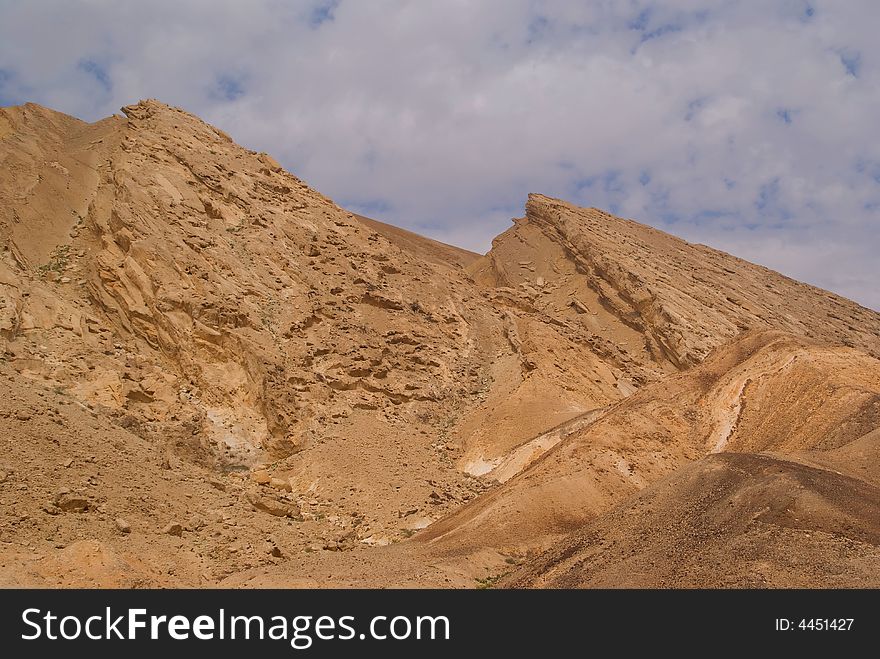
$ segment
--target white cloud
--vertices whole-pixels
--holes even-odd
[[[293,171],[341,203],[360,204],[384,219],[480,250],[518,214],[528,191],[538,191],[610,210],[758,261],[880,309],[880,230],[880,142],[874,114],[880,105],[877,28],[880,6],[872,0],[840,2],[691,0],[599,2],[509,0],[463,1],[343,0],[339,3],[262,1],[117,3],[93,0],[86,2],[3,2],[0,10],[0,103],[32,100],[93,120],[142,97],[156,97],[204,116],[248,146],[272,152]],[[98,79],[105,70],[110,89]]]

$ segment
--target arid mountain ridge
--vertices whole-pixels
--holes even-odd
[[[0,410],[1,583],[24,585],[440,585],[628,585],[702,585],[711,585],[712,570],[691,578],[644,561],[637,572],[620,566],[617,554],[597,551],[598,536],[644,548],[683,543],[664,537],[638,542],[618,518],[649,495],[658,508],[644,510],[645,525],[680,533],[679,527],[658,525],[673,505],[700,497],[701,468],[724,484],[724,497],[752,486],[735,471],[747,464],[754,480],[772,458],[797,475],[765,487],[770,507],[807,481],[816,492],[801,518],[835,539],[816,547],[753,502],[728,507],[743,514],[714,549],[720,555],[745,538],[758,548],[769,523],[775,561],[789,549],[814,558],[807,567],[762,568],[761,581],[745,567],[729,566],[717,585],[822,583],[864,585],[877,555],[875,430],[880,426],[880,314],[762,267],[606,213],[532,193],[522,217],[482,257],[340,209],[264,154],[238,147],[225,133],[180,110],[150,99],[92,125],[33,104],[0,109],[0,370],[9,387]],[[852,557],[833,579],[815,566],[854,528]],[[827,500],[852,511],[850,525],[828,526]],[[582,553],[593,563],[570,563]]]

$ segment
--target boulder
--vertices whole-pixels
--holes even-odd
[[[54,503],[57,508],[64,512],[73,512],[82,513],[86,512],[93,507],[90,501],[83,495],[71,492],[65,488],[62,488],[55,497]]]
[[[274,516],[283,517],[298,517],[300,513],[299,506],[292,502],[282,500],[275,497],[263,494],[257,491],[249,491],[246,496],[248,501],[254,509]]]

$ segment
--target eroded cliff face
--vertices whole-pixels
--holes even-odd
[[[177,570],[179,584],[209,581],[291,555],[396,543],[445,517],[433,534],[473,543],[473,528],[534,529],[534,540],[548,537],[720,444],[747,440],[732,431],[721,439],[732,400],[758,400],[751,370],[696,403],[673,384],[682,373],[698,379],[708,354],[731,347],[744,330],[778,329],[830,350],[849,349],[860,356],[840,360],[842,373],[858,362],[862,395],[836,380],[831,394],[807,371],[797,377],[814,392],[773,380],[773,389],[838,410],[823,417],[836,424],[857,408],[873,420],[872,367],[880,350],[880,316],[848,301],[703,246],[693,245],[634,222],[531,194],[525,212],[483,257],[347,212],[287,172],[268,155],[241,148],[222,132],[180,109],[144,100],[92,125],[35,105],[0,109],[0,372],[15,396],[2,411],[8,462],[3,487],[24,487],[35,496],[3,512],[27,543],[39,538],[40,524],[21,521],[51,514],[60,538],[90,538],[97,543],[60,556],[47,547],[48,583],[57,561],[115,560],[125,538],[133,580],[168,585],[167,569]],[[196,559],[172,565],[148,548],[169,517],[185,518],[200,517],[183,532]],[[633,445],[622,418],[668,386],[682,395],[663,404],[663,421]],[[747,406],[740,411],[753,429],[747,451],[777,446],[764,415]],[[162,479],[162,501],[125,492]],[[67,498],[88,500],[88,514],[66,515]],[[132,518],[130,534],[113,532],[116,516]],[[79,478],[65,494],[53,491],[66,476]],[[824,374],[835,360],[810,356]],[[552,498],[571,487],[587,498]],[[274,550],[262,551],[265,534],[272,534]],[[572,458],[553,468],[553,455]],[[17,418],[17,404],[32,411]]]
[[[51,221],[54,232],[33,234],[33,223],[15,212],[15,207],[32,208],[30,198],[46,196],[42,190],[25,191],[24,175],[12,178],[6,190],[20,202],[7,209],[3,328],[9,341],[21,331],[65,329],[31,310],[38,304],[22,302],[22,287],[35,289],[26,295],[80,315],[69,322],[78,338],[50,336],[58,352],[65,339],[97,347],[96,361],[114,351],[133,355],[120,382],[94,400],[132,410],[144,405],[143,418],[167,416],[171,407],[203,408],[209,428],[219,418],[247,413],[247,420],[262,419],[263,432],[239,439],[278,456],[300,448],[338,400],[340,418],[350,409],[389,410],[408,402],[453,398],[479,386],[479,363],[474,354],[486,341],[469,328],[493,323],[493,313],[480,310],[473,292],[465,284],[452,297],[448,281],[465,280],[458,267],[416,263],[395,246],[286,172],[267,155],[248,152],[194,117],[152,101],[125,108],[127,119],[108,120],[88,169],[92,182],[86,194],[60,194]],[[51,152],[32,155],[27,148],[51,131],[43,109],[22,109],[24,136],[11,150],[32,179],[43,180]],[[60,374],[59,382],[79,380],[85,394],[101,366],[82,363],[81,372]],[[69,133],[91,129],[67,118],[54,141],[65,144]],[[77,188],[76,181],[67,180],[62,190]]]
[[[219,132],[190,116],[153,103],[130,107],[120,148],[111,161],[105,203],[97,202],[90,222],[96,253],[89,279],[89,293],[122,333],[138,338],[171,362],[218,418],[249,408],[254,418],[262,418],[267,435],[258,443],[274,457],[289,455],[307,443],[325,425],[344,418],[353,410],[376,410],[393,417],[400,404],[453,399],[479,387],[480,369],[475,353],[485,340],[469,328],[493,322],[466,287],[453,297],[444,282],[465,279],[457,268],[416,263],[390,242],[281,169],[270,157],[241,149]]]
[[[712,350],[746,329],[772,328],[864,349],[875,356],[880,355],[880,326],[877,314],[839,296],[789,279],[773,271],[701,245],[695,245],[647,226],[613,216],[595,208],[583,208],[533,193],[526,204],[526,216],[496,239],[485,261],[473,267],[477,280],[490,285],[515,286],[528,293],[530,289],[540,288],[542,304],[573,319],[583,318],[594,333],[611,342],[633,362],[652,371],[670,365],[681,370],[701,362]]]

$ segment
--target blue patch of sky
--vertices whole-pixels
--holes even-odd
[[[709,97],[699,97],[688,102],[686,112],[684,118],[685,121],[692,121],[709,100]]]
[[[379,160],[379,153],[375,148],[369,147],[359,156],[358,161],[365,166],[367,170],[374,171]]]
[[[788,209],[783,206],[781,199],[781,192],[780,179],[777,177],[765,183],[760,187],[754,206],[763,216],[776,218],[782,220],[786,220],[791,218],[792,214]]]
[[[218,76],[215,82],[215,88],[212,95],[216,98],[228,101],[234,101],[241,97],[245,94],[244,82],[242,77],[229,74],[223,74]]]
[[[816,14],[816,9],[809,3],[805,3],[805,5],[802,16],[802,20],[807,21],[811,20]]]
[[[596,174],[585,176],[581,174],[571,177],[560,192],[561,196],[581,205],[597,206],[605,208],[614,214],[621,208],[620,204],[626,198],[628,181],[624,179],[622,172],[615,170],[607,170]]]
[[[615,170],[608,170],[603,173],[584,177],[575,178],[572,182],[571,187],[575,193],[579,193],[584,190],[591,189],[600,190],[606,193],[616,193],[623,192],[625,188],[620,172]]]
[[[729,218],[736,217],[740,214],[734,211],[719,209],[704,209],[692,215],[692,221],[698,224],[707,221],[713,221],[722,218]]]
[[[779,179],[776,178],[764,184],[763,184],[759,190],[758,196],[755,202],[755,205],[758,210],[763,210],[774,204],[778,198],[780,186],[779,185]]]
[[[725,185],[726,189],[731,190],[738,184],[735,180],[728,178],[724,178],[723,181]]]
[[[697,24],[702,24],[706,23],[709,19],[711,15],[710,11],[703,9],[699,10],[696,10],[693,15],[694,22]]]
[[[641,37],[641,43],[642,43],[665,36],[665,35],[680,32],[684,29],[684,25],[669,23],[660,26],[648,32],[644,32]]]
[[[578,23],[564,25],[564,28],[570,36],[583,38],[586,37],[600,35],[605,31],[602,23],[591,24],[593,25]],[[558,28],[559,30],[559,26],[554,26]]]
[[[658,190],[652,190],[650,194],[650,201],[648,205],[649,214],[659,218],[661,222],[667,225],[673,225],[682,221],[685,219],[681,212],[670,202],[670,191],[666,188]]]
[[[401,224],[398,218],[385,218],[398,226],[414,232],[422,236],[445,242],[445,235],[449,231],[450,227],[448,222],[442,218],[432,216],[409,225],[405,225]]]
[[[312,9],[309,19],[309,26],[316,28],[326,23],[334,20],[334,13],[341,0],[330,0],[321,3]]]
[[[513,217],[519,214],[522,215],[523,206],[523,202],[510,202],[506,203],[492,204],[485,208],[484,214],[498,214],[505,215],[509,217]]]
[[[765,223],[759,226],[762,230],[769,231],[790,231],[791,229],[790,225],[782,220],[778,222]],[[794,216],[791,213],[785,212],[781,218],[783,220],[789,219]]]
[[[845,49],[838,52],[838,55],[847,75],[858,79],[862,64],[861,52],[857,51]]]
[[[692,24],[698,25],[706,22],[710,14],[706,9],[685,13],[678,12],[674,20],[668,20],[656,26],[652,25],[654,11],[652,7],[648,7],[640,11],[636,17],[627,23],[627,28],[632,31],[641,33],[639,37],[639,43],[630,50],[634,54],[643,43],[660,38],[667,35],[684,31],[685,27]]]
[[[498,50],[509,51],[511,48],[511,44],[503,33],[495,31],[491,34],[487,40],[490,47]]]
[[[78,62],[77,67],[80,70],[88,74],[106,91],[111,91],[112,87],[112,82],[106,68],[95,61],[91,59],[83,59]]]
[[[528,26],[526,43],[531,44],[542,39],[548,30],[549,26],[549,21],[547,17],[543,15],[537,15],[530,21]]]
[[[600,178],[597,176],[591,176],[587,177],[582,177],[578,178],[573,181],[573,190],[575,193],[579,193],[587,189],[591,189],[596,183]]]
[[[638,31],[642,31],[646,30],[652,15],[652,8],[649,7],[642,10],[637,17],[628,23],[627,27],[631,30]]]
[[[880,184],[880,162],[860,158],[856,161],[855,168],[856,172],[869,177],[876,183]]]
[[[602,175],[603,187],[604,192],[611,194],[614,193],[621,193],[625,192],[625,186],[621,175],[619,171],[609,170]]]
[[[683,217],[670,202],[671,193],[668,187],[655,184],[648,188],[649,200],[646,206],[646,212],[648,216],[656,217],[661,222],[667,225],[672,225],[681,221]]]
[[[669,204],[670,192],[668,188],[662,188],[660,189],[655,189],[650,191],[652,205],[659,207],[667,208]]]
[[[640,174],[639,178],[639,182],[642,186],[646,186],[650,183],[651,179],[651,175],[647,170],[643,170]]]
[[[788,108],[778,108],[776,111],[776,115],[778,119],[786,124],[791,124],[793,120],[794,115],[796,114],[795,111]]]
[[[642,42],[668,33],[681,31],[688,25],[698,25],[703,24],[711,17],[711,12],[706,9],[674,12],[676,20],[666,22],[649,30],[655,14],[653,7],[646,7],[632,20],[627,23],[627,28],[633,31],[643,32]]]
[[[6,69],[0,69],[0,106],[19,105],[21,100],[11,90],[11,83],[15,75],[10,71]]]

